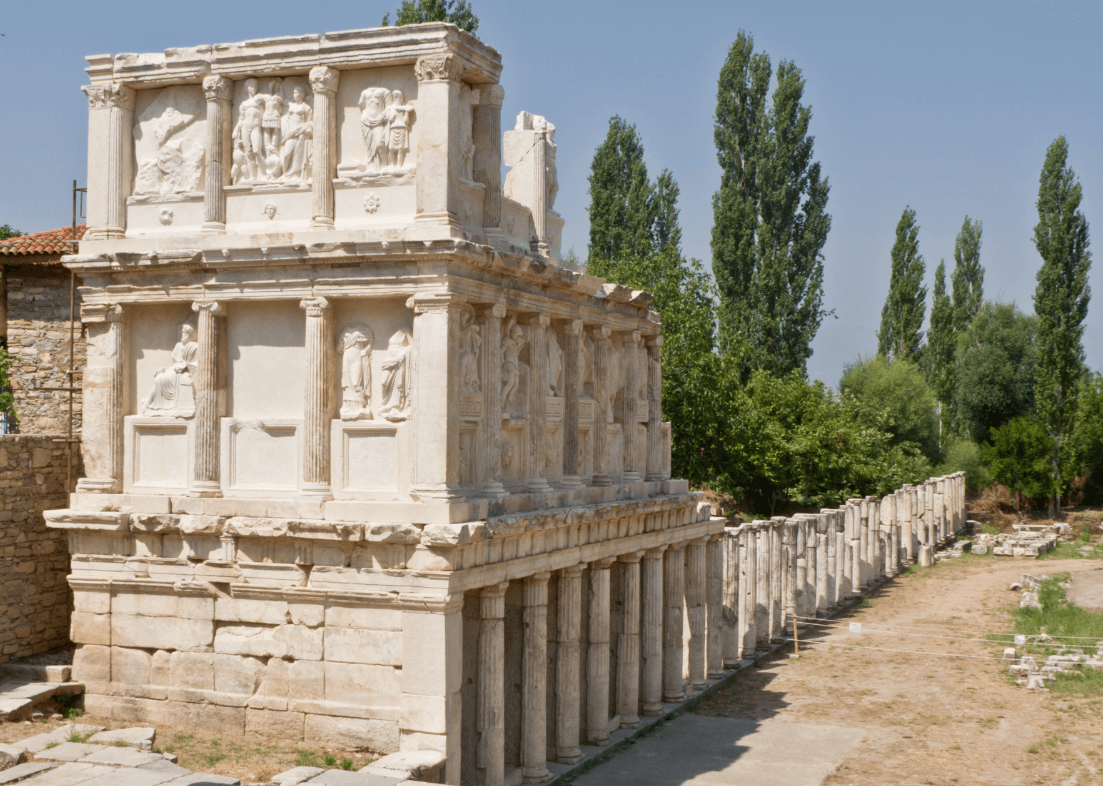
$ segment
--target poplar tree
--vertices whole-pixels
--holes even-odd
[[[952,403],[956,380],[954,310],[946,288],[944,259],[940,261],[935,273],[933,297],[926,348],[922,358],[926,381],[935,394],[940,420],[939,431],[941,448],[943,435],[952,419]]]
[[[922,328],[925,315],[927,290],[923,283],[925,272],[925,263],[918,250],[918,230],[915,211],[906,206],[896,228],[896,239],[891,252],[892,268],[889,292],[883,307],[880,328],[878,335],[878,354],[918,362],[923,332]]]
[[[1072,169],[1067,166],[1068,146],[1062,135],[1049,146],[1041,174],[1037,205],[1039,221],[1034,230],[1034,242],[1043,262],[1037,274],[1034,308],[1038,321],[1037,341],[1039,350],[1035,384],[1036,417],[1052,440],[1050,454],[1051,485],[1048,504],[1050,518],[1060,513],[1059,497],[1063,484],[1062,474],[1063,450],[1072,430],[1077,410],[1078,385],[1084,369],[1083,330],[1090,297],[1088,278],[1090,266],[1088,223],[1079,209],[1082,189]]]
[[[601,266],[611,260],[639,256],[651,250],[653,246],[652,234],[655,224],[653,209],[655,187],[651,184],[643,158],[644,149],[635,127],[617,115],[610,119],[606,138],[595,152],[588,181],[591,200],[589,209],[590,227],[588,262],[594,275],[602,275]],[[669,212],[677,199],[677,187],[669,173],[664,172],[668,179],[663,181],[665,209]],[[677,216],[675,212],[671,229],[669,214],[664,219],[665,234],[670,235],[677,228]]]
[[[714,223],[712,234],[713,269],[721,296],[727,347],[744,346],[746,370],[763,369],[780,376],[795,370],[804,374],[812,342],[823,319],[823,248],[832,221],[826,209],[830,186],[813,154],[814,137],[808,134],[812,108],[802,103],[805,81],[801,71],[791,61],[780,61],[776,71],[776,88],[769,98],[772,69],[768,54],[754,52],[753,38],[740,30],[719,75],[714,137],[722,173],[720,188],[713,197]]]
[[[983,302],[983,292],[984,270],[980,263],[980,255],[982,224],[979,220],[973,221],[966,215],[961,229],[956,237],[954,254],[955,266],[952,278],[953,294],[954,330],[960,333],[979,310]]]

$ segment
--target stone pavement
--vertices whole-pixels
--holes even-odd
[[[845,755],[861,741],[865,733],[856,728],[686,715],[674,719],[648,737],[646,744],[636,745],[576,780],[576,786],[817,786],[838,766]]]

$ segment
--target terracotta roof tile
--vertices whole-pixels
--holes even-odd
[[[70,244],[66,242],[72,238],[72,226],[59,229],[11,238],[0,242],[0,256],[15,257],[54,254],[60,255],[72,253]],[[82,237],[85,231],[85,225],[76,226],[78,240]]]

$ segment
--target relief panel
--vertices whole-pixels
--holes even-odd
[[[221,467],[223,492],[228,496],[285,496],[293,494],[299,489],[300,469],[302,465],[300,446],[301,421],[288,419],[243,420],[223,417],[221,424]]]

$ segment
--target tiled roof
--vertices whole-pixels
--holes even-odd
[[[72,245],[65,241],[72,239],[72,226],[59,229],[11,238],[0,242],[0,256],[13,257],[54,254],[59,255],[73,253]],[[82,237],[85,231],[85,225],[76,226],[78,240]]]

